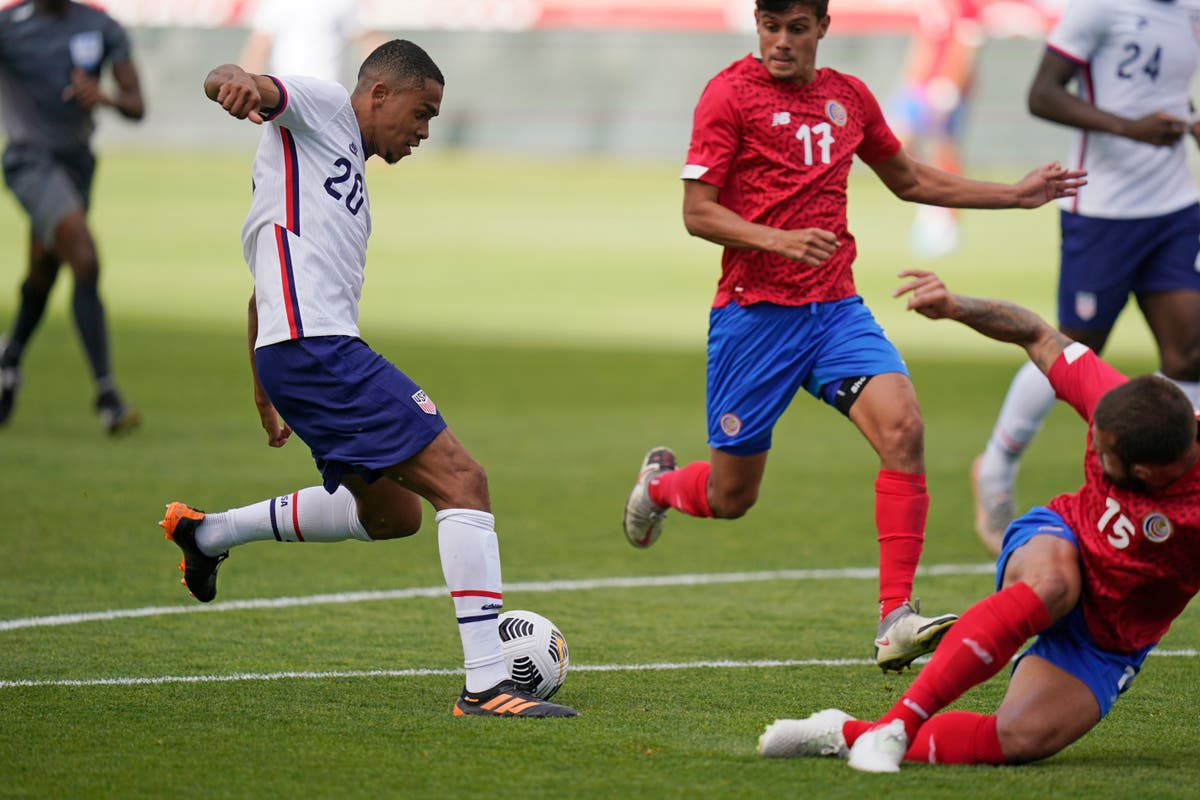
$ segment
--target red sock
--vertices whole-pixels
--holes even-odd
[[[711,468],[708,462],[697,461],[689,464],[682,468],[663,473],[649,482],[649,495],[652,501],[661,506],[669,506],[691,516],[709,518],[713,517],[707,498],[707,483]]]
[[[881,618],[911,597],[914,576],[922,550],[929,501],[924,474],[880,470],[875,483],[875,514],[879,547],[879,597]]]
[[[1050,625],[1051,619],[1044,603],[1028,585],[1018,582],[982,600],[969,608],[946,634],[928,663],[896,704],[878,722],[882,724],[897,718],[903,720],[910,743],[916,741],[918,729],[934,714],[951,703],[970,688],[987,680],[1003,669],[1026,641]]]
[[[935,716],[920,729],[905,755],[905,760],[945,764],[1005,764],[1006,760],[998,738],[996,716],[963,711],[949,711]]]

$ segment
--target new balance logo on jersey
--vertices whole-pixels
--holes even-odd
[[[773,115],[772,122],[772,127],[790,124],[790,113],[786,111],[781,112],[777,112]]]

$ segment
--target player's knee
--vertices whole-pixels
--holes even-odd
[[[1043,602],[1052,619],[1058,619],[1070,611],[1078,603],[1080,588],[1079,581],[1076,577],[1059,570],[1046,570],[1022,579]]]
[[[362,521],[363,526],[372,540],[384,540],[402,538],[414,535],[420,529],[421,523],[419,514],[416,519],[383,517]]]
[[[452,469],[453,473],[451,482],[453,486],[456,497],[452,499],[452,504],[459,507],[470,508],[490,508],[488,483],[486,472],[480,464],[464,452],[461,456],[455,459]]]
[[[1200,340],[1186,346],[1170,350],[1164,349],[1161,356],[1161,369],[1163,374],[1171,379],[1190,382],[1200,380]]]
[[[920,462],[923,458],[924,434],[924,424],[919,412],[914,408],[890,420],[879,429],[877,446],[882,460],[890,462]]]
[[[757,501],[758,497],[758,486],[742,486],[723,488],[718,487],[708,499],[711,511],[715,517],[723,519],[735,519],[744,516]]]
[[[1013,764],[1027,763],[1047,758],[1062,750],[1068,744],[1058,732],[1050,729],[1025,725],[1007,725],[998,721],[997,732],[1006,763]]]

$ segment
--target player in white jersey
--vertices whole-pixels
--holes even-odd
[[[1119,314],[1132,293],[1158,345],[1161,373],[1179,385],[1195,405],[1200,405],[1200,210],[1195,182],[1186,162],[1186,139],[1200,140],[1200,124],[1193,120],[1188,91],[1200,56],[1200,0],[1070,0],[1051,36],[1029,93],[1029,108],[1036,116],[1079,129],[1067,163],[1088,170],[1089,182],[1076,196],[1059,201],[1062,233],[1058,310],[1060,331],[1098,352],[1103,348]],[[998,554],[1005,529],[1014,516],[1013,490],[1020,457],[1054,403],[1055,394],[1041,372],[1027,363],[1013,379],[988,444],[973,468],[977,531],[988,549]]]
[[[243,230],[244,251],[255,285],[248,315],[255,399],[270,446],[283,446],[293,430],[311,449],[324,483],[219,514],[207,514],[178,501],[169,504],[161,526],[183,552],[183,583],[203,603],[216,597],[216,572],[231,547],[257,540],[320,542],[401,538],[419,531],[423,497],[435,507],[441,562],[456,612],[465,660],[465,686],[453,709],[455,715],[552,717],[577,715],[573,709],[536,698],[512,681],[501,653],[498,624],[502,593],[499,551],[484,472],[450,431],[425,391],[358,338],[357,317],[370,224],[364,165],[373,154],[395,164],[428,137],[430,121],[440,110],[445,78],[427,53],[412,42],[396,39],[378,47],[363,63],[352,95],[337,84],[310,78],[251,74],[234,65],[217,66],[205,80],[205,93],[234,117],[265,125],[253,166],[254,196]]]

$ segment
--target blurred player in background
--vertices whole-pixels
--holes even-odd
[[[244,254],[254,279],[248,330],[255,401],[270,445],[284,446],[293,429],[310,448],[324,482],[242,508],[210,515],[179,502],[169,503],[162,527],[183,553],[184,584],[200,602],[215,598],[217,571],[231,547],[253,541],[320,542],[401,538],[420,530],[423,498],[435,507],[440,559],[456,612],[466,667],[465,687],[452,712],[456,715],[551,717],[576,715],[574,709],[536,699],[512,682],[502,655],[498,629],[502,592],[499,551],[485,473],[447,427],[435,404],[418,385],[361,341],[357,321],[372,216],[364,180],[366,160],[375,154],[394,165],[429,137],[431,120],[439,114],[445,81],[440,70],[424,50],[407,40],[393,40],[377,48],[363,63],[352,95],[338,83],[297,76],[281,78],[248,73],[233,64],[214,68],[205,79],[205,94],[236,118],[266,125],[253,164],[253,199],[242,233]]]
[[[1179,387],[1156,375],[1130,380],[1033,313],[1011,303],[952,295],[932,272],[905,271],[913,279],[895,294],[911,294],[907,306],[932,319],[954,319],[993,339],[1020,345],[1062,398],[1089,424],[1084,462],[1085,485],[1026,513],[1009,527],[997,566],[996,593],[968,608],[894,707],[877,721],[859,721],[833,708],[801,720],[777,720],[760,737],[759,752],[768,757],[836,755],[848,758],[850,767],[869,772],[895,772],[903,759],[929,763],[997,764],[1026,762],[1050,757],[1084,735],[1105,717],[1120,694],[1129,689],[1145,659],[1200,588],[1200,451],[1195,408]],[[1017,660],[1006,692],[994,716],[960,711],[936,714],[968,690],[1004,670],[1026,641],[1037,634],[1037,641]]]
[[[330,81],[341,82],[345,76],[345,62],[347,51],[352,45],[366,53],[383,43],[384,38],[370,27],[359,0],[324,0],[309,2],[295,2],[291,0],[258,0],[251,21],[252,31],[244,46],[239,62],[250,73],[270,73],[278,76],[296,74],[310,76]]]
[[[882,464],[873,487],[879,555],[879,628],[874,643],[877,663],[885,670],[900,670],[934,647],[955,616],[921,617],[911,600],[914,574],[922,551],[929,500],[924,473],[923,424],[906,366],[855,290],[851,269],[857,247],[847,227],[846,182],[854,155],[867,163],[888,189],[903,200],[951,207],[1032,208],[1074,193],[1083,175],[1049,163],[1012,185],[977,181],[927,166],[910,157],[885,122],[877,100],[859,79],[816,64],[817,47],[830,26],[826,0],[758,0],[755,13],[761,59],[747,55],[710,80],[697,106],[684,178],[684,221],[689,233],[724,246],[721,276],[710,314],[707,401],[710,459],[677,469],[673,451],[661,446],[648,452],[625,508],[624,531],[631,544],[643,548],[655,542],[668,507],[699,517],[738,518],[756,503],[776,422],[800,388],[846,414],[876,451]]]
[[[1194,404],[1200,405],[1200,208],[1195,181],[1186,162],[1186,138],[1200,139],[1200,124],[1193,123],[1189,91],[1200,51],[1200,3],[1195,0],[1076,0],[1068,4],[1052,34],[1029,91],[1029,109],[1035,116],[1080,129],[1068,161],[1088,171],[1089,186],[1061,202],[1061,252],[1058,310],[1060,331],[1100,353],[1132,293],[1158,345],[1161,373],[1179,386]],[[1004,530],[1014,515],[1013,490],[1021,456],[1055,401],[1054,391],[1035,365],[1025,364],[1013,380],[984,451],[973,468],[977,532],[989,551],[999,553]]]
[[[94,111],[109,106],[128,119],[141,120],[145,108],[127,34],[115,20],[91,5],[60,0],[27,0],[0,8],[0,111],[8,140],[3,157],[4,180],[30,219],[28,274],[21,286],[18,312],[6,339],[0,341],[0,425],[6,423],[13,411],[21,379],[20,365],[24,350],[42,318],[61,263],[68,263],[74,276],[73,317],[95,381],[95,406],[105,430],[116,435],[137,425],[140,414],[124,402],[112,375],[104,308],[98,292],[100,263],[87,218],[96,160],[89,144],[95,128]],[[109,93],[99,85],[103,67],[110,66],[117,90]]]
[[[937,169],[957,174],[962,172],[959,142],[972,86],[978,52],[984,41],[977,0],[926,0],[918,4],[919,13],[900,89],[891,102],[887,115],[889,123],[905,147]],[[913,254],[922,258],[940,257],[954,251],[959,241],[957,215],[953,209],[934,206],[919,206],[910,231],[909,246]]]

